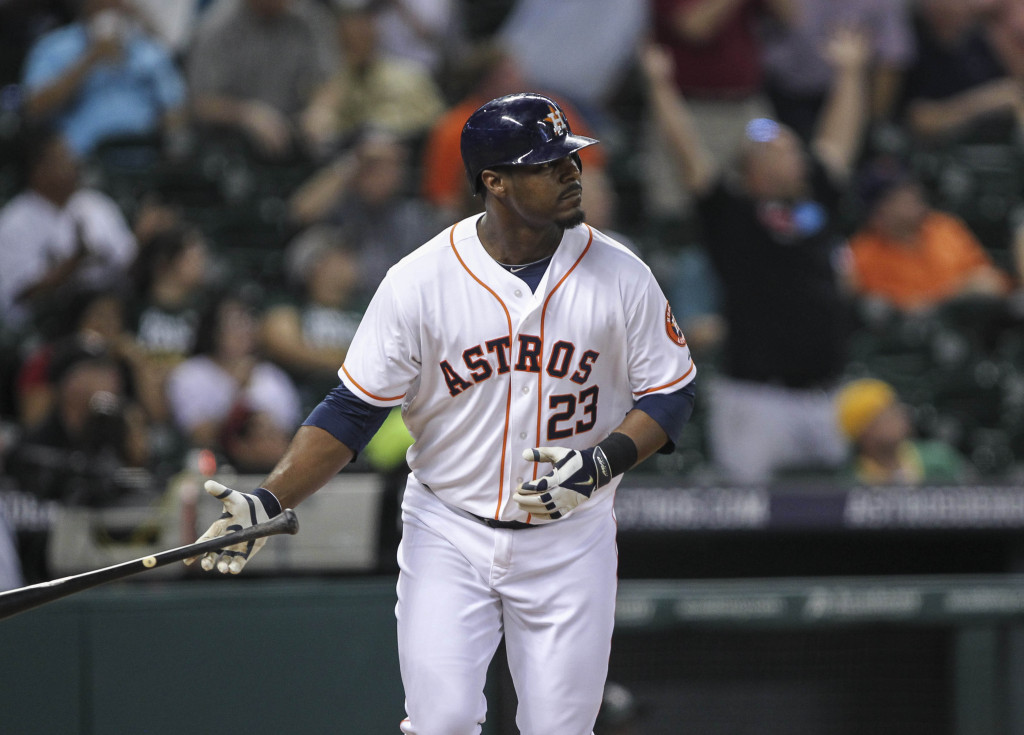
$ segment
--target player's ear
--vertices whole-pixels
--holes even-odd
[[[505,193],[506,187],[506,180],[501,171],[490,169],[485,169],[480,175],[482,187],[490,194],[501,195]]]

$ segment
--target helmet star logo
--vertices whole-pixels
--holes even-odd
[[[550,114],[544,118],[552,124],[553,130],[556,135],[560,135],[564,133],[568,132],[568,127],[561,112],[549,104]]]

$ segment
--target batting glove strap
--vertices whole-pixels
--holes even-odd
[[[259,487],[251,493],[258,498],[266,511],[268,518],[272,518],[282,513],[283,509],[279,501],[273,493],[265,488]]]

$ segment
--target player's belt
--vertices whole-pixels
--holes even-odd
[[[515,530],[522,529],[536,528],[547,524],[529,524],[524,522],[512,520],[506,521],[480,516],[441,500],[442,503],[453,512],[469,519],[475,520],[491,528],[504,529],[511,529]],[[433,493],[430,487],[423,482],[418,483],[429,492]],[[433,497],[437,498],[436,493]]]
[[[513,520],[506,521],[479,516],[468,512],[469,516],[492,528],[509,529],[522,529],[535,528],[542,524],[529,524],[524,522]]]

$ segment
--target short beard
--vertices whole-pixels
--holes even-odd
[[[555,220],[556,225],[563,229],[572,229],[582,224],[585,220],[585,212],[581,209],[577,209],[574,214]]]

